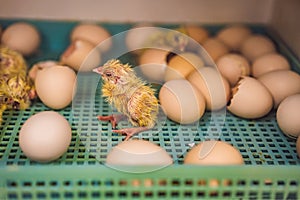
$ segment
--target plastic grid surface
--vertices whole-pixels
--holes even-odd
[[[180,126],[168,119],[156,129],[142,133],[135,137],[147,139],[161,146],[172,156],[175,164],[164,169],[158,171],[141,174],[131,174],[113,170],[103,165],[110,149],[125,138],[111,132],[111,126],[104,122],[99,122],[96,117],[97,114],[107,115],[113,112],[112,108],[101,98],[99,80],[94,74],[87,74],[79,77],[81,91],[91,91],[91,85],[97,86],[96,96],[92,101],[81,93],[76,95],[76,100],[80,102],[80,106],[70,106],[58,112],[67,118],[72,126],[72,141],[66,153],[59,159],[51,163],[41,164],[27,159],[20,149],[18,142],[18,133],[22,125],[32,114],[49,109],[37,99],[30,108],[24,111],[5,111],[3,115],[3,123],[0,127],[0,199],[172,199],[197,199],[201,198],[224,199],[298,199],[300,189],[299,170],[300,160],[296,153],[295,140],[285,137],[277,125],[274,110],[266,116],[256,120],[247,120],[236,117],[227,112],[206,113],[197,124]],[[207,138],[216,139],[229,142],[240,151],[247,166],[211,167],[187,166],[182,164],[184,156],[190,148],[189,144],[201,142]],[[29,63],[33,63],[39,60],[50,59],[56,59],[61,52],[68,44],[67,35],[76,22],[56,22],[30,21],[39,27],[43,32],[42,36],[45,41],[42,45],[40,54],[36,57],[29,58]],[[276,39],[278,49],[288,57],[291,62],[293,69],[299,72],[299,62],[293,56],[283,43]],[[107,27],[113,34],[128,29],[130,25],[108,25]],[[260,33],[269,34],[264,27],[252,26],[253,30]],[[213,33],[223,26],[208,26],[209,31]],[[7,25],[15,21],[2,20],[1,24]],[[58,30],[59,34],[49,35],[53,29]],[[119,125],[128,127],[128,123],[124,122]]]

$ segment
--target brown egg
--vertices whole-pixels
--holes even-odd
[[[232,97],[227,108],[233,114],[243,118],[252,119],[259,118],[265,116],[272,109],[273,103],[272,97],[270,93],[266,87],[260,82],[254,78],[250,77],[242,77],[240,81],[237,84],[232,90]]]
[[[228,81],[224,78],[222,76],[215,68],[211,67],[203,67],[202,69],[196,70],[189,75],[187,79],[190,83],[202,93],[205,99],[206,103],[206,109],[209,110],[217,110],[222,108],[226,105],[230,95],[230,87]]]
[[[40,39],[41,41],[40,35],[36,27],[28,23],[22,22],[18,22],[11,25],[5,29],[1,38],[1,43],[12,49],[17,51],[26,56],[33,54],[38,48],[40,44]]]
[[[230,144],[222,141],[203,141],[197,145],[192,148],[186,155],[184,159],[184,164],[208,165],[240,165],[244,164],[243,158],[240,152],[234,147]]]
[[[231,54],[226,54],[219,58],[216,63],[218,68],[220,72],[229,82],[231,86],[234,86],[239,80],[241,76],[248,76],[250,73],[250,65],[247,59],[241,55],[237,54]]]
[[[254,60],[252,67],[252,75],[255,77],[259,77],[259,76],[268,72],[279,70],[288,70],[290,69],[290,65],[286,58],[283,56],[277,53],[271,53],[262,56]]]
[[[240,50],[238,49],[242,46],[241,45],[245,40],[248,37],[252,34],[250,29],[248,27],[241,25],[230,25],[232,26],[228,26],[220,30],[217,34],[217,38],[221,40],[225,44],[232,50]]]
[[[182,124],[188,124],[193,123],[197,121],[201,118],[204,113],[205,109],[205,100],[202,94],[195,88],[191,84],[191,83],[186,80],[182,79],[172,80],[165,83],[160,90],[159,95],[159,99],[162,109],[169,119]]]
[[[0,24],[0,44],[1,42],[2,30],[2,26]]]
[[[168,63],[168,66],[165,72],[165,81],[169,81],[170,80],[186,78],[191,72],[204,66],[204,64],[201,58],[197,55],[193,53],[188,52],[173,56]]]
[[[273,43],[271,39],[270,40],[267,36],[256,34],[254,34],[247,38],[242,44],[241,49],[241,53],[248,59],[252,62],[259,57],[269,53],[276,52],[275,44]]]
[[[285,135],[290,136],[288,137],[296,138],[300,136],[300,94],[296,94],[288,97],[283,100],[279,105],[277,110],[276,117],[278,125]]]
[[[193,39],[196,43],[192,42],[189,42],[187,46],[187,49],[192,51],[198,48],[197,43],[199,44],[203,44],[205,40],[209,37],[209,32],[204,28],[200,26],[194,25],[187,25],[183,27],[184,29],[184,30],[189,37]]]
[[[300,138],[299,136],[296,142],[296,149],[299,159],[300,157]]]
[[[203,47],[207,52],[210,56],[213,61],[217,61],[218,58],[228,53],[229,51],[229,49],[223,42],[216,38],[208,38],[208,39],[204,41],[203,45],[202,45]]]
[[[143,75],[150,81],[152,81],[162,83],[164,80],[165,72],[167,64],[167,59],[166,61],[167,56],[170,52],[165,50],[159,49],[146,49],[139,58],[139,67]]]
[[[111,48],[112,44],[112,40],[110,39],[111,35],[110,34],[106,29],[101,26],[94,24],[79,24],[72,30],[71,35],[71,41],[80,40],[85,40],[91,43],[102,51],[107,51]]]
[[[101,63],[101,55],[100,51],[95,48],[93,44],[84,40],[75,40],[70,45],[64,52],[61,56],[60,60],[62,64],[67,65],[71,67],[77,71],[90,71],[96,67]]]
[[[261,75],[258,79],[262,84],[266,86],[272,95],[273,97],[274,103],[274,107],[277,108],[281,101],[287,97],[294,94],[300,93],[300,77],[297,73],[290,70],[281,70],[277,71],[274,71]]]

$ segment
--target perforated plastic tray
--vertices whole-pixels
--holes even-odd
[[[93,74],[79,75],[81,91],[90,91],[92,86],[97,88],[93,106],[81,93],[76,95],[76,101],[80,102],[80,106],[70,106],[58,112],[68,119],[72,127],[72,142],[66,153],[59,159],[51,163],[43,164],[29,160],[22,152],[18,143],[18,133],[23,123],[33,114],[46,110],[51,110],[38,100],[34,101],[32,106],[24,111],[5,111],[3,115],[3,123],[0,129],[0,199],[144,199],[195,199],[202,198],[225,199],[300,199],[300,160],[296,152],[295,140],[285,137],[277,125],[274,110],[266,116],[256,120],[247,120],[236,117],[228,112],[206,112],[198,123],[191,125],[179,125],[169,120],[164,121],[159,128],[142,133],[135,137],[149,140],[163,147],[172,157],[174,161],[173,165],[160,170],[136,174],[123,172],[112,169],[104,165],[107,154],[112,148],[124,139],[121,135],[111,133],[111,125],[97,121],[96,114],[110,115],[113,109],[101,98],[99,77]],[[183,159],[191,144],[202,141],[209,138],[228,142],[240,150],[245,162],[245,166],[214,166],[206,167],[183,165]],[[38,27],[42,34],[43,41],[40,52],[36,56],[28,58],[29,64],[46,59],[57,59],[63,50],[68,46],[70,30],[75,26],[77,22],[29,21]],[[276,42],[278,50],[288,58],[294,70],[299,72],[300,64],[282,41],[267,28],[260,25],[250,25],[254,32],[266,34]],[[127,30],[132,25],[126,24],[102,24],[113,34]],[[213,34],[224,25],[212,26],[206,25],[207,29]],[[9,20],[0,20],[0,24],[6,26],[15,21]],[[127,126],[125,121],[121,126]],[[222,126],[218,125],[221,120]]]

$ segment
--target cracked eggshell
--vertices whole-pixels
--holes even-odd
[[[217,69],[210,67],[203,67],[203,68],[196,70],[189,75],[187,79],[190,83],[202,93],[205,99],[206,103],[206,109],[209,110],[217,110],[223,108],[227,103],[229,99],[230,93],[230,87],[228,82],[217,70]]]
[[[261,75],[258,79],[262,84],[266,86],[272,95],[273,96],[274,104],[274,108],[277,108],[281,101],[287,97],[294,94],[300,93],[300,75],[297,73],[290,70],[277,70],[279,71],[274,71]]]
[[[279,105],[276,113],[276,117],[278,125],[285,135],[290,136],[288,137],[296,138],[300,136],[300,94],[296,94],[288,97],[283,100]]]
[[[193,123],[197,121],[201,118],[204,113],[205,109],[205,100],[202,94],[188,81],[184,79],[178,79],[176,80],[172,80],[165,83],[160,90],[159,95],[159,99],[162,109],[169,119],[182,124],[188,124]]]
[[[248,37],[252,34],[251,29],[243,25],[230,25],[232,26],[228,26],[222,29],[218,32],[216,37],[222,41],[225,44],[232,50],[239,50],[239,49],[241,45],[245,40]]]
[[[272,71],[283,70],[288,70],[290,69],[290,65],[287,59],[283,56],[277,53],[271,53],[262,56],[254,60],[253,64],[252,65],[252,75],[257,78],[258,77],[264,74]]]
[[[230,53],[232,54],[227,54],[219,58],[216,64],[220,72],[229,82],[231,86],[234,86],[239,80],[241,76],[248,76],[250,73],[250,65],[248,61],[244,56],[237,54]]]
[[[266,36],[258,34],[253,34],[245,40],[242,44],[241,49],[241,53],[248,59],[252,62],[259,57],[269,53],[276,52],[275,43],[274,45],[273,41]]]
[[[46,68],[48,68],[53,66],[58,65],[58,62],[53,60],[48,60],[44,61],[41,61],[34,64],[30,69],[28,75],[34,82],[35,80],[35,79],[37,75],[38,72]]]
[[[82,40],[74,40],[70,45],[64,52],[61,56],[60,60],[62,64],[70,66],[72,68],[77,71],[90,71],[96,67],[101,63],[101,52],[97,49],[96,49],[94,45],[89,42]]]
[[[16,22],[18,23],[14,23],[6,28],[3,32],[1,39],[1,43],[9,48],[19,52],[24,56],[28,56],[32,54],[37,50],[39,46],[41,41],[40,34],[36,27],[31,24],[23,22]]]
[[[253,119],[262,117],[269,113],[273,106],[273,101],[272,96],[266,87],[260,82],[254,78],[250,77],[242,77],[240,81],[237,84],[232,90],[232,97],[227,108],[230,112],[237,116],[248,119]]]

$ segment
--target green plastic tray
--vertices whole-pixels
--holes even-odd
[[[206,112],[198,123],[191,125],[179,125],[167,119],[157,130],[155,135],[152,130],[139,134],[136,138],[143,138],[162,146],[173,158],[174,164],[163,169],[141,173],[128,173],[112,169],[104,165],[107,153],[125,137],[112,133],[110,124],[99,122],[96,117],[97,114],[108,115],[114,110],[101,98],[99,77],[94,74],[79,75],[80,91],[90,91],[92,86],[97,92],[93,101],[86,100],[84,94],[80,93],[75,96],[81,106],[70,106],[58,112],[67,118],[72,126],[72,141],[68,150],[60,159],[47,164],[43,164],[31,161],[22,153],[18,143],[18,133],[22,125],[32,114],[49,109],[37,99],[30,108],[24,111],[5,111],[3,117],[4,122],[0,128],[0,199],[165,199],[197,199],[201,198],[226,199],[300,199],[300,160],[296,152],[295,140],[285,137],[277,125],[274,111],[259,120],[247,120],[235,117],[228,112]],[[245,166],[210,166],[208,167],[183,165],[183,159],[191,144],[205,140],[206,138],[217,139],[228,142],[240,150],[245,162]],[[42,35],[43,42],[37,55],[27,58],[29,64],[46,59],[58,59],[60,55],[69,44],[69,34],[71,30],[78,22],[52,21],[28,21],[38,27]],[[276,42],[278,50],[286,56],[292,64],[293,70],[299,72],[300,68],[299,62],[278,36],[277,36],[264,25],[248,25],[256,32],[268,35]],[[101,24],[113,34],[128,30],[131,24]],[[225,25],[203,25],[213,34]],[[18,20],[6,20],[0,20],[4,27]],[[176,27],[174,25],[163,26],[166,27]],[[126,55],[124,59],[132,59]],[[125,121],[121,126],[127,126]]]

